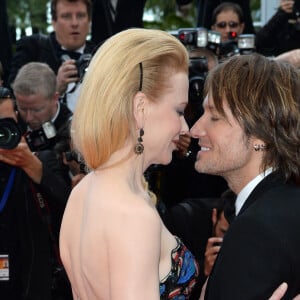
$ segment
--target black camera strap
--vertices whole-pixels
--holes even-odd
[[[59,251],[59,249],[56,237],[53,231],[51,223],[51,213],[48,204],[47,200],[43,197],[41,193],[37,191],[32,181],[30,179],[30,186],[32,193],[33,196],[36,202],[38,210],[44,221],[48,229],[49,235],[52,243],[54,254],[56,258],[57,262],[60,266],[63,266],[60,256]]]

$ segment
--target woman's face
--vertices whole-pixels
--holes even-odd
[[[188,132],[188,127],[184,117],[184,111],[188,101],[188,75],[182,71],[171,75],[169,78],[169,86],[164,94],[162,94],[156,103],[149,102],[145,116],[145,120],[144,131],[145,133],[143,138],[145,147],[145,161],[148,165],[155,164],[167,164],[171,162],[172,156],[172,152],[177,149],[176,145],[179,139],[179,135],[184,132]]]
[[[221,34],[221,38],[222,42],[227,41],[229,38],[229,33],[232,32],[236,32],[237,36],[238,36],[243,33],[244,27],[244,23],[241,23],[239,17],[234,11],[230,10],[226,11],[224,11],[218,14],[216,19],[216,23],[212,25],[211,29],[218,32]]]

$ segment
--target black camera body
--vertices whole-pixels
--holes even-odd
[[[189,101],[195,102],[199,101],[198,99],[202,97],[203,93],[203,89],[204,83],[208,73],[208,62],[206,57],[205,56],[201,56],[199,57],[194,57],[189,59]]]
[[[67,162],[75,161],[78,165],[79,163],[80,171],[81,173],[86,174],[88,173],[87,168],[86,166],[83,158],[79,152],[72,150],[65,152],[65,157]]]
[[[76,60],[75,64],[77,68],[79,77],[80,79],[84,79],[83,78],[87,70],[89,64],[92,57],[92,55],[87,53],[86,54],[82,54],[78,60]]]
[[[77,69],[79,79],[82,80],[86,72],[90,61],[92,57],[92,55],[87,53],[83,53],[75,62],[76,67]],[[63,54],[61,57],[61,61],[63,62],[71,59],[71,57],[67,54]]]
[[[22,136],[21,131],[16,121],[12,118],[3,118],[1,119],[0,120],[0,148],[5,149],[13,149],[18,145],[20,141]]]
[[[50,122],[45,122],[39,130],[31,131],[27,132],[25,136],[26,141],[31,151],[36,151],[43,150],[50,147],[54,145],[56,134],[56,129],[52,122],[48,121]]]

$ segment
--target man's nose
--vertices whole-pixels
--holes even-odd
[[[79,22],[79,18],[75,15],[73,15],[71,21],[72,26],[77,26]]]
[[[199,138],[204,135],[205,135],[205,132],[202,121],[203,118],[201,116],[194,124],[190,130],[190,133],[193,138]]]
[[[32,114],[31,110],[27,110],[25,113],[25,119],[26,123],[30,122],[33,118],[33,112]]]

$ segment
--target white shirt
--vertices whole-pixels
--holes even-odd
[[[243,205],[249,196],[250,194],[259,183],[268,175],[273,171],[272,168],[268,168],[268,169],[261,173],[252,180],[241,190],[236,199],[235,206],[235,214],[238,215]]]

